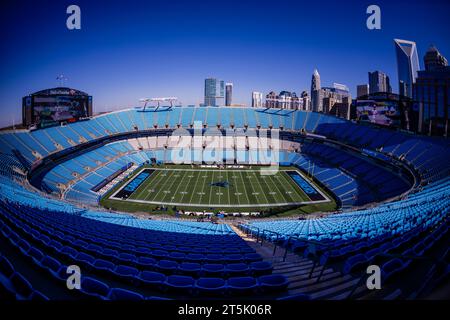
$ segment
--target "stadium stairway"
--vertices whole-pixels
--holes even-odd
[[[349,275],[342,275],[339,271],[335,271],[331,268],[320,266],[315,266],[312,260],[300,256],[290,251],[285,251],[271,242],[267,241],[259,242],[256,238],[249,236],[236,226],[232,225],[231,228],[252,248],[263,257],[263,261],[271,262],[273,266],[273,272],[284,275],[289,280],[288,290],[285,297],[281,298],[283,300],[327,299],[331,300],[340,299],[345,299],[359,282],[359,278],[356,278]],[[354,294],[356,297],[362,290],[357,289]]]
[[[443,280],[448,279],[450,251],[448,244],[450,240],[449,224],[450,220],[444,219],[436,225],[430,228],[419,227],[406,233],[402,237],[394,236],[379,242],[380,248],[391,246],[386,252],[370,260],[371,264],[381,265],[382,290],[368,290],[366,286],[366,280],[368,276],[361,268],[361,255],[347,255],[345,259],[339,258],[330,264],[318,263],[317,257],[323,255],[322,249],[318,248],[316,259],[311,255],[312,251],[308,254],[309,247],[298,250],[290,248],[287,252],[282,246],[277,246],[275,242],[263,240],[254,234],[248,233],[237,227],[242,232],[237,232],[244,240],[255,243],[252,247],[265,259],[273,259],[273,272],[284,275],[289,281],[287,299],[294,298],[298,295],[306,295],[311,299],[333,300],[348,299],[381,300],[406,299],[424,299],[432,297],[439,299],[447,299],[450,285]],[[361,243],[358,239],[354,244],[362,248]],[[362,270],[354,272],[357,266]],[[285,260],[279,259],[286,254]],[[370,249],[368,253],[375,251]]]

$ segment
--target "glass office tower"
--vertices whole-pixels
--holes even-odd
[[[227,106],[231,106],[232,104],[232,99],[233,83],[226,83],[225,86],[225,105]]]
[[[416,43],[411,41],[396,39],[394,39],[395,46],[397,59],[397,63],[399,86],[399,94],[409,97],[412,97],[413,85],[417,76],[417,72],[419,71],[419,62],[417,50]]]
[[[209,78],[205,79],[204,101],[204,105],[207,106],[217,106],[224,105],[224,95],[225,87],[224,82],[225,81],[214,78]]]

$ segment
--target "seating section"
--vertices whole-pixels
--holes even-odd
[[[193,295],[200,296],[257,295],[271,294],[284,291],[287,286],[287,279],[280,275],[272,275],[272,265],[265,261],[226,225],[213,225],[209,223],[170,221],[152,221],[153,229],[145,229],[116,224],[112,220],[108,223],[79,215],[47,210],[41,210],[5,201],[1,206],[0,230],[4,238],[39,269],[55,280],[65,285],[67,265],[78,265],[89,277],[83,277],[82,294],[103,299],[143,299],[149,288],[162,296],[168,295],[173,296]],[[123,284],[122,288],[110,288],[109,281]],[[31,290],[23,297],[31,297]],[[131,286],[133,290],[126,290]]]
[[[168,139],[172,129],[199,126],[206,128],[237,129],[225,156],[241,164],[255,164],[268,163],[251,147],[265,140],[251,136],[258,129],[282,129],[282,148],[279,161],[283,164],[294,165],[313,176],[341,201],[343,212],[305,220],[283,219],[261,219],[240,224],[241,230],[260,239],[271,241],[314,261],[314,266],[330,266],[345,276],[352,277],[362,273],[361,267],[374,262],[380,265],[385,282],[394,282],[402,278],[417,284],[415,273],[418,268],[425,268],[442,279],[448,279],[448,250],[439,250],[447,244],[450,207],[450,145],[448,139],[426,137],[355,123],[323,114],[299,111],[251,108],[182,108],[145,112],[139,109],[129,109],[101,115],[76,123],[34,131],[21,130],[0,132],[0,240],[2,247],[0,258],[0,299],[56,299],[56,291],[35,290],[43,284],[35,281],[35,273],[25,273],[16,261],[25,261],[54,289],[65,287],[67,265],[79,265],[83,271],[82,290],[73,293],[73,298],[120,300],[241,297],[245,299],[259,298],[308,299],[306,295],[285,296],[289,282],[284,275],[273,273],[274,268],[242,240],[229,225],[177,220],[154,220],[88,208],[97,203],[99,194],[91,189],[130,163],[137,166],[154,159],[159,163],[172,162],[172,150],[178,140]],[[42,191],[35,189],[26,181],[29,171],[48,157],[62,151],[70,151],[86,143],[95,143],[96,147],[59,162],[43,177]],[[362,157],[327,144],[325,140],[334,140],[381,160],[406,164],[418,178],[413,187],[396,173]],[[400,296],[409,289],[402,288],[392,292],[392,297]],[[350,207],[368,204],[373,205],[355,209]],[[386,201],[399,195],[403,195],[394,201]]]
[[[290,142],[286,140],[280,140],[281,150],[277,152],[276,158],[271,151],[266,153],[251,149],[242,148],[237,140],[230,143],[230,148],[237,146],[238,150],[228,150],[224,153],[227,159],[235,159],[240,164],[267,164],[275,159],[283,165],[294,165],[311,174],[338,198],[343,208],[358,206],[391,198],[406,192],[410,187],[410,183],[384,168],[341,150],[319,143],[310,143]],[[131,162],[137,166],[151,162],[153,158],[160,163],[169,163],[180,159],[172,159],[173,154],[172,149],[178,141],[166,140],[166,136],[151,137],[144,137],[111,143],[80,155],[56,166],[45,175],[43,182],[50,190],[68,200],[81,201],[97,206],[101,194],[92,189],[101,182]],[[260,144],[267,145],[273,145],[279,141],[250,135],[239,137],[244,139],[243,145],[255,146]],[[214,159],[208,150],[202,151],[204,161],[213,163]],[[189,139],[194,146],[193,137],[185,136],[178,139]],[[292,146],[301,149],[301,153],[296,153]],[[202,140],[208,141],[208,136]]]
[[[382,204],[374,208],[328,216],[322,219],[265,221],[248,223],[242,227],[253,234],[262,233],[264,229],[273,232],[262,235],[270,240],[276,240],[276,235],[285,240],[292,236],[299,239],[322,241],[333,241],[359,239],[371,239],[379,236],[390,235],[400,235],[420,226],[432,226],[450,214],[450,178],[443,182],[435,183],[426,187],[420,192],[408,196],[406,200]]]
[[[363,126],[348,122],[337,120],[327,123],[320,123],[314,131],[314,133],[326,136],[326,137],[361,148],[372,150],[376,150],[382,153],[405,161],[417,169],[420,173],[423,180],[427,182],[432,182],[447,177],[450,169],[445,163],[450,154],[450,147],[448,139],[443,139],[417,136],[368,126]]]
[[[377,201],[382,201],[401,194],[407,191],[410,187],[409,183],[403,180],[397,175],[386,170],[376,165],[332,147],[322,144],[304,144],[302,147],[302,154],[295,157],[292,162],[301,168],[305,171],[310,173],[336,195],[341,201],[344,208],[356,205],[362,205]]]
[[[34,289],[30,283],[20,272],[16,271],[14,267],[6,256],[0,255],[0,300],[4,301],[19,300],[49,300],[46,296],[39,291]]]

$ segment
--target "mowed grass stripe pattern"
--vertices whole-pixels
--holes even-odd
[[[233,205],[239,206],[248,205],[268,205],[286,203],[294,203],[310,201],[308,197],[283,170],[273,175],[261,175],[258,171],[242,170],[182,170],[158,169],[128,198],[132,200],[139,200],[149,202],[155,202],[167,204],[178,203],[188,204],[194,206]],[[219,182],[229,182],[227,187],[214,186],[210,184]]]

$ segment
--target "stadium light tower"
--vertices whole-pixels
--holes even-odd
[[[59,81],[60,87],[63,87],[65,83],[65,81],[69,80],[66,78],[68,77],[66,77],[62,74],[61,74],[57,76],[56,79],[57,80]]]

